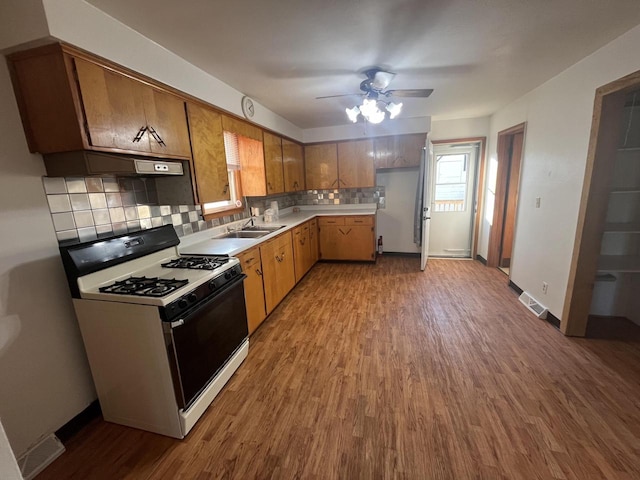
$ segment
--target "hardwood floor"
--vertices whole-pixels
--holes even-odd
[[[508,287],[503,273],[474,261],[430,260],[426,272],[420,272],[418,258],[382,256],[376,264],[318,263],[253,335],[248,358],[185,440],[180,441],[96,420],[70,441],[66,452],[37,478],[121,479],[294,479],[640,479],[640,341],[566,338],[556,328],[530,314]]]

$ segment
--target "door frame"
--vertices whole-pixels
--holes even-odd
[[[612,175],[611,160],[617,152],[622,118],[621,114],[626,95],[640,88],[640,70],[630,74],[596,89],[592,121],[583,186],[571,264],[560,329],[567,336],[584,336],[586,332],[605,221],[608,207],[609,187]]]
[[[524,135],[526,131],[526,121],[498,132],[497,141],[497,168],[493,218],[489,238],[487,257],[487,266],[496,268],[499,266],[502,240],[505,220],[505,208],[507,200],[509,176],[510,171],[513,167],[513,160],[510,156],[509,148],[511,143],[511,138],[515,135],[521,133]],[[516,197],[515,204],[515,211],[517,212],[520,178],[519,174],[515,192]],[[524,152],[524,146],[520,158],[516,160],[520,169]],[[514,229],[513,239],[515,242],[515,224]],[[517,223],[515,218],[513,223]]]
[[[479,143],[478,161],[475,182],[476,182],[475,197],[475,208],[473,226],[471,254],[471,258],[475,259],[477,255],[477,249],[478,245],[480,221],[483,208],[485,181],[485,165],[486,137],[469,137],[463,138],[437,140],[431,140],[434,146],[440,144],[456,144]]]

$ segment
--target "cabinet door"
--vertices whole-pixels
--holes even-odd
[[[316,190],[338,188],[338,173],[337,148],[335,143],[305,146],[304,150],[305,162],[305,170],[306,188],[310,190]]]
[[[318,261],[319,257],[318,234],[318,226],[317,219],[313,218],[309,223],[309,233],[310,255],[310,268]]]
[[[143,131],[147,124],[144,109],[141,83],[128,77],[103,68],[90,62],[76,58],[75,63],[88,133],[90,146],[142,152],[150,152],[149,136]]]
[[[391,163],[390,167],[398,168],[407,167],[419,167],[421,156],[426,143],[426,134],[411,134],[409,135],[402,135],[393,137],[393,154],[391,157]]]
[[[320,226],[318,235],[319,241],[319,257],[322,259],[327,259],[331,260],[336,259],[340,259],[341,239],[340,228],[344,229],[345,226],[335,225]]]
[[[299,282],[306,273],[310,267],[310,255],[309,232],[309,227],[308,223],[305,223],[292,230],[293,238],[293,246],[294,262],[296,283]]]
[[[412,134],[408,135],[403,135],[384,137],[378,137],[373,140],[374,146],[374,161],[376,169],[383,168],[394,168],[417,167],[419,163],[426,140],[426,134]]]
[[[371,261],[375,259],[375,234],[373,226],[347,225],[340,231],[341,236],[341,259],[352,260]]]
[[[255,247],[238,255],[243,271],[248,276],[244,281],[245,301],[247,313],[247,318],[249,334],[253,333],[266,317],[266,312],[264,292],[262,267],[259,248]]]
[[[281,137],[273,135],[264,131],[264,156],[266,175],[267,194],[270,195],[284,192],[284,185],[283,162]]]
[[[270,313],[295,285],[295,272],[292,243],[291,238],[291,233],[288,232],[280,236],[261,245],[260,249],[264,280],[265,301],[267,313]]]
[[[143,93],[147,125],[150,130],[147,134],[151,136],[149,140],[152,153],[169,157],[181,157],[187,159],[191,159],[191,152],[185,110],[185,101],[176,96],[144,85]]]
[[[342,142],[338,142],[338,172],[340,188],[375,187],[375,174],[373,158],[373,143],[371,139],[365,140]]]
[[[298,144],[282,138],[282,147],[284,175],[285,192],[291,192],[300,191],[305,189],[303,152],[303,147]]]
[[[221,119],[221,115],[213,110],[191,103],[187,105],[189,122],[196,183],[200,203],[206,203],[230,199],[230,193]]]

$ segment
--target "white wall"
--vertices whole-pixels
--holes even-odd
[[[490,130],[490,117],[485,117],[469,118],[449,120],[441,120],[433,119],[431,123],[430,140],[441,140],[458,139],[476,137],[488,137]]]
[[[6,64],[0,63],[0,131],[4,132],[0,150],[0,272],[0,414],[13,449],[18,456],[42,436],[56,430],[85,408],[96,398],[59,254],[57,241],[42,184],[44,165],[40,156],[29,154]]]
[[[498,112],[491,117],[491,134],[489,142],[489,169],[496,161],[497,132],[526,121],[525,141],[513,257],[511,268],[511,280],[522,289],[529,292],[559,318],[563,316],[563,304],[567,286],[584,175],[595,91],[598,87],[640,69],[640,25]],[[486,246],[489,232],[486,228],[482,233],[481,244]],[[548,294],[542,294],[542,281],[549,283]],[[541,197],[541,208],[535,209],[535,197]],[[487,200],[492,192],[487,192]]]

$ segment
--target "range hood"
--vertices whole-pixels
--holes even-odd
[[[48,154],[43,155],[48,176],[98,176],[103,175],[130,176],[183,175],[184,171],[182,162],[178,160],[174,161],[164,160],[90,151],[74,151]]]

